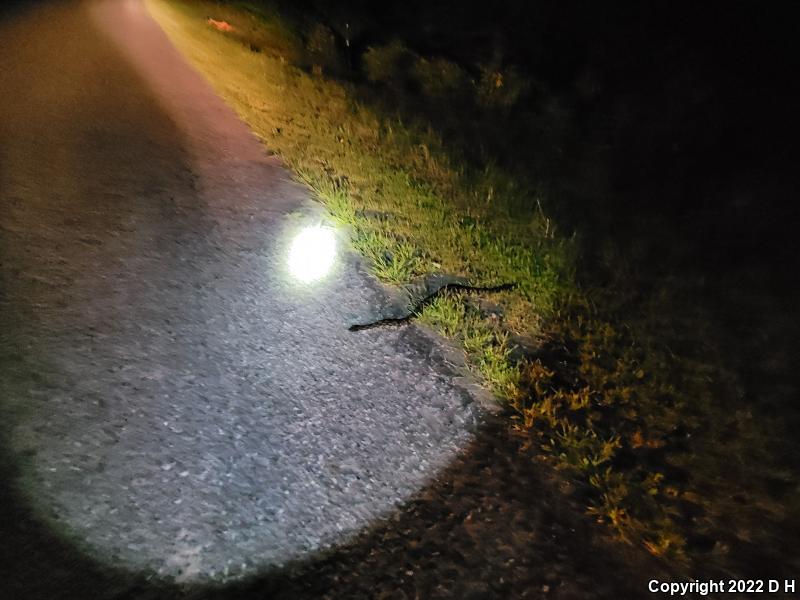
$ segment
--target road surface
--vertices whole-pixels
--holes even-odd
[[[303,190],[176,52],[137,0],[49,6],[4,25],[0,83],[2,341],[4,420],[11,425],[8,444],[15,455],[28,457],[17,483],[44,521],[58,523],[64,534],[110,562],[182,580],[239,577],[270,564],[280,564],[359,530],[419,489],[468,440],[475,415],[473,403],[435,359],[436,346],[416,329],[348,332],[348,325],[370,320],[392,305],[390,296],[367,275],[339,237],[331,273],[310,283],[290,270],[289,256],[294,236],[324,219]]]

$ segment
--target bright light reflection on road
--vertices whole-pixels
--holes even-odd
[[[331,269],[334,262],[336,247],[336,242],[334,234],[330,228],[319,226],[311,226],[305,228],[298,233],[292,242],[289,254],[288,264],[290,273],[294,277],[302,282],[307,283],[323,278]]]

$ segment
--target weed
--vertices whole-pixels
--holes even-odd
[[[419,316],[420,320],[438,330],[449,338],[453,338],[462,330],[465,314],[465,306],[458,294],[444,294],[436,297],[428,304],[423,309]]]

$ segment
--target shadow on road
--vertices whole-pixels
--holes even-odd
[[[535,461],[535,450],[525,447],[525,437],[511,432],[499,420],[481,430],[469,448],[434,482],[389,517],[345,545],[230,586],[176,585],[94,561],[56,532],[41,524],[11,484],[18,471],[5,453],[0,467],[4,484],[0,489],[2,536],[2,559],[7,597],[22,598],[230,598],[500,598],[523,597],[573,598],[633,598],[642,595],[648,579],[662,575],[634,549],[620,547],[600,538],[601,530],[581,514],[577,496],[560,490]]]

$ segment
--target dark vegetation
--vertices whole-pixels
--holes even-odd
[[[686,4],[660,3],[585,6],[574,2],[506,2],[495,3],[406,2],[387,5],[364,2],[312,3],[325,24],[311,26],[312,38],[325,25],[339,48],[322,59],[336,74],[368,79],[384,86],[384,99],[417,119],[425,117],[477,162],[493,161],[525,169],[533,179],[544,180],[552,197],[547,208],[563,214],[569,230],[575,228],[576,220],[635,220],[650,216],[681,222],[689,212],[727,210],[724,220],[707,223],[724,242],[731,242],[732,225],[747,236],[744,244],[768,244],[777,257],[786,259],[789,219],[798,213],[786,175],[795,163],[796,123],[793,73],[800,67],[791,17],[776,4],[767,10],[752,2]],[[295,17],[305,23],[314,18],[293,3]]]
[[[515,411],[517,423],[530,431],[549,462],[580,483],[576,488],[590,512],[624,538],[674,562],[737,576],[789,575],[798,566],[795,548],[800,535],[798,450],[792,433],[800,424],[796,376],[799,290],[793,239],[799,223],[794,81],[798,68],[792,20],[781,7],[746,3],[621,4],[404,2],[392,4],[346,1],[232,5],[286,31],[281,56],[315,78],[341,81],[355,104],[368,107],[386,123],[434,133],[466,182],[481,191],[487,206],[518,189],[539,191],[520,212],[520,218],[535,209],[570,247],[551,250],[571,266],[556,268],[559,283],[551,287],[532,328],[530,312],[507,309],[501,325],[490,321],[516,301],[501,297],[496,311],[457,295],[435,301],[423,318],[462,342],[478,369]],[[408,250],[409,267],[382,277],[395,282],[428,272],[432,263]],[[254,52],[266,52],[273,41],[249,31],[241,40]],[[495,188],[486,172],[503,172]],[[333,182],[360,175],[336,172]],[[219,14],[236,21],[229,4]],[[336,183],[326,196],[338,197]]]
[[[779,5],[764,10],[755,3],[717,2],[677,6],[672,3],[629,4],[585,6],[579,3],[505,2],[496,3],[406,2],[387,5],[364,2],[313,3],[339,48],[324,59],[336,74],[368,79],[387,87],[390,104],[412,111],[414,118],[427,117],[474,159],[521,166],[559,191],[552,209],[567,202],[571,225],[586,210],[616,219],[650,214],[681,219],[688,209],[733,208],[751,229],[753,218],[776,227],[796,208],[785,202],[788,181],[768,177],[792,169],[796,130],[793,72],[800,68],[792,19]],[[313,17],[293,3],[295,17],[306,23]],[[726,236],[733,219],[728,218],[717,227]],[[324,25],[311,26],[312,37]],[[771,247],[786,250],[787,245],[776,243]]]

